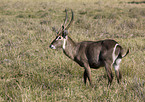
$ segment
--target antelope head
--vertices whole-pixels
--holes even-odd
[[[70,21],[67,26],[65,26],[67,22],[68,18],[67,14],[67,10],[65,10],[66,14],[64,22],[59,30],[59,31],[56,31],[55,28],[53,29],[55,30],[57,34],[56,38],[53,40],[49,47],[52,49],[64,48],[65,50],[65,44],[68,37],[67,38],[68,32],[68,30],[73,21],[73,16],[74,18],[73,12],[71,9],[72,16]]]

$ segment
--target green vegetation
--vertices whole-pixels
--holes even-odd
[[[72,102],[77,101],[86,102],[90,101],[97,102],[95,101],[132,102],[141,102],[145,101],[145,3],[138,0],[138,2],[132,2],[132,0],[69,0],[62,0],[58,1],[48,0],[0,0],[0,101],[5,102],[10,101],[15,102],[32,102],[65,101]],[[109,39],[114,39],[120,43],[125,49],[130,48],[130,54],[124,58],[120,67],[123,77],[120,85],[118,85],[115,76],[112,85],[109,89],[106,84],[108,80],[104,67],[97,70],[92,69],[92,77],[94,88],[90,88],[88,84],[85,86],[83,82],[83,69],[64,55],[61,50],[59,51],[55,51],[48,48],[51,41],[55,38],[55,34],[52,30],[53,27],[59,28],[63,22],[65,15],[64,11],[66,7],[68,9],[73,9],[75,18],[74,17],[74,22],[69,30],[71,38],[76,41],[89,40],[97,40],[111,38]]]

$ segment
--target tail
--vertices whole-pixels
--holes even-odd
[[[122,57],[122,58],[126,56],[126,54],[127,56],[129,52],[129,48],[124,56],[123,54]]]

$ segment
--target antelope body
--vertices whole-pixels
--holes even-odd
[[[88,78],[89,82],[92,87],[91,71],[90,67],[91,68],[97,69],[101,67],[105,67],[107,73],[108,79],[108,84],[112,84],[111,83],[113,79],[112,69],[112,65],[113,65],[117,79],[118,82],[118,84],[122,76],[121,77],[121,73],[119,69],[119,65],[123,57],[124,57],[129,53],[129,49],[123,56],[123,48],[115,41],[110,39],[98,41],[85,41],[77,43],[72,40],[68,35],[68,29],[72,23],[73,21],[73,12],[71,9],[72,15],[72,17],[70,22],[65,28],[65,25],[67,21],[67,10],[66,13],[66,17],[64,23],[61,28],[61,30],[57,31],[57,35],[56,37],[50,45],[51,50],[52,49],[55,49],[62,48],[65,55],[76,62],[82,67],[84,67],[85,71],[84,72],[84,81],[85,85]]]

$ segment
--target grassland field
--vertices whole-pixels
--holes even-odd
[[[0,0],[0,102],[145,102],[145,2],[141,0]],[[68,58],[63,54],[62,50],[56,51],[49,48],[51,41],[55,38],[56,34],[52,31],[52,27],[59,28],[63,22],[65,15],[65,8],[69,10],[72,9],[74,12],[74,21],[69,30],[69,36],[76,42],[87,40],[92,40],[113,39],[126,49],[130,49],[129,55],[122,60],[120,67],[123,77],[120,84],[118,84],[113,69],[114,79],[111,87],[107,87],[108,80],[104,67],[96,70],[92,69],[92,78],[94,86],[92,89],[88,83],[84,86],[83,79],[83,75],[84,69]],[[69,17],[71,16],[69,11]]]

